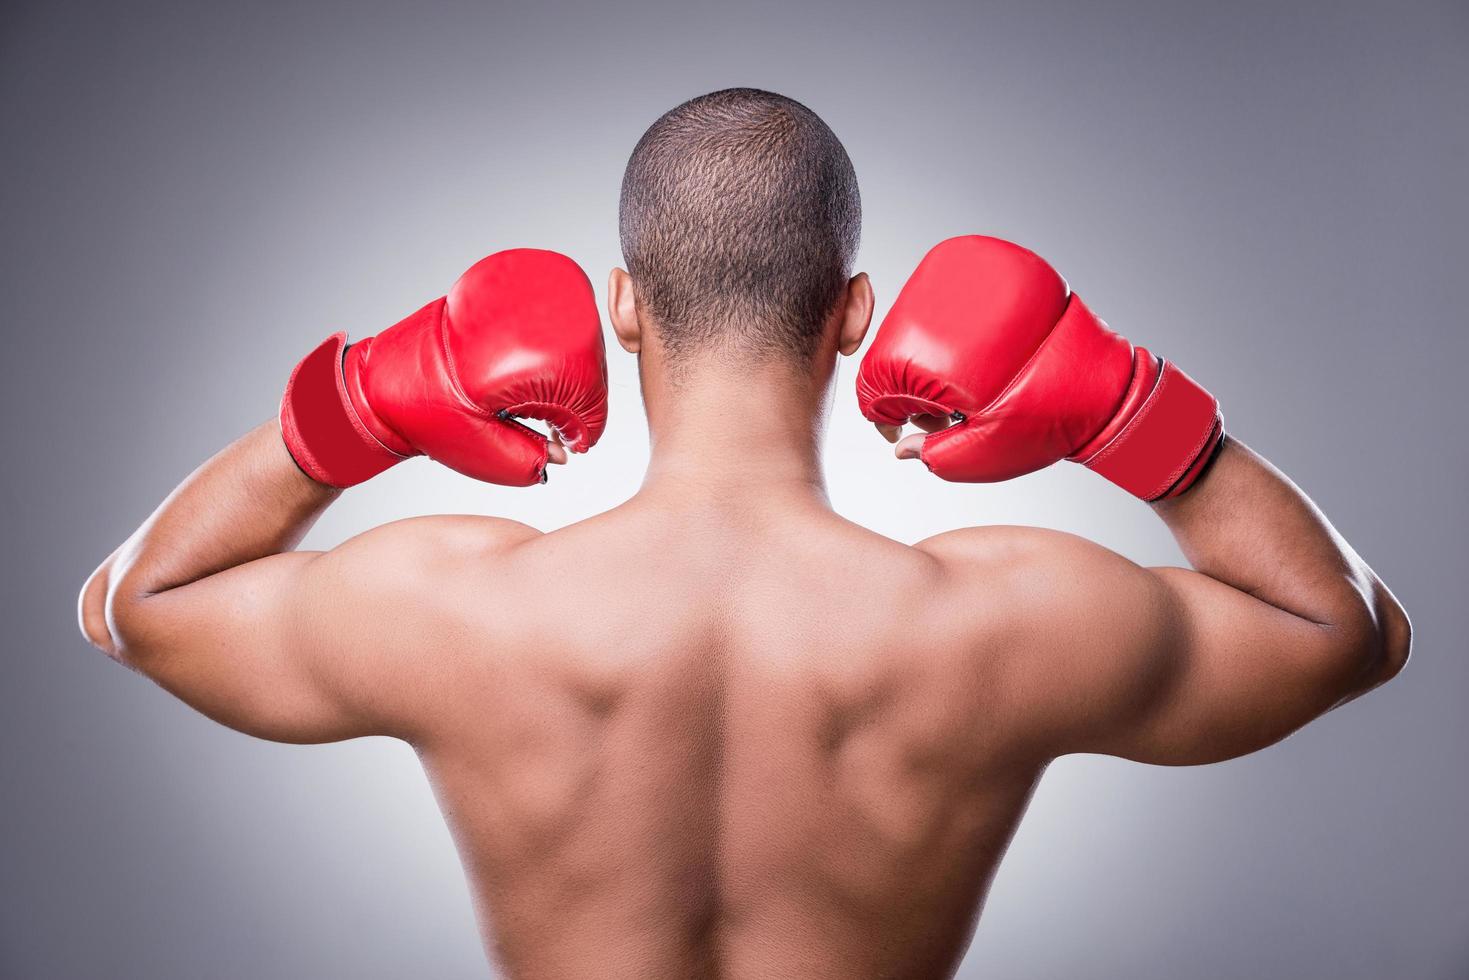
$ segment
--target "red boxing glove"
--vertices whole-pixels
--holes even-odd
[[[582,269],[564,254],[536,249],[513,249],[485,257],[462,275],[448,293],[378,335],[347,345],[345,333],[334,334],[304,358],[292,373],[281,404],[280,423],[286,446],[303,471],[320,483],[342,488],[361,483],[406,458],[424,454],[468,476],[490,483],[521,486],[544,482],[548,451],[546,438],[514,419],[535,418],[548,422],[572,451],[583,452],[596,443],[606,426],[607,378],[604,342],[592,288]]]
[[[964,236],[943,241],[929,252],[904,287],[862,363],[857,382],[859,406],[869,421],[900,426],[914,416],[949,416],[956,424],[925,437],[920,458],[936,476],[958,482],[996,482],[1032,472],[1064,458],[1083,464],[1148,502],[1179,495],[1198,479],[1224,435],[1217,400],[1174,365],[1114,333],[1071,292],[1063,278],[1037,255],[1013,243],[985,236]]]

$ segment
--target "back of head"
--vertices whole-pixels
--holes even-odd
[[[683,103],[657,120],[642,137],[629,160],[622,185],[620,212],[621,247],[642,310],[655,326],[670,364],[676,367],[704,357],[719,356],[761,360],[809,360],[850,275],[860,234],[861,205],[854,169],[840,141],[816,114],[796,101],[754,88],[721,90]]]

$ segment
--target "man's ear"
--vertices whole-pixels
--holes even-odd
[[[873,290],[867,273],[860,273],[849,281],[839,331],[838,344],[841,355],[851,356],[859,349],[870,327],[875,301]]]
[[[633,286],[630,275],[623,269],[615,267],[610,271],[607,292],[609,317],[619,344],[629,353],[636,354],[641,350],[641,329]]]

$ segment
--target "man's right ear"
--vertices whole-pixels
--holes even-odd
[[[639,319],[634,289],[630,275],[623,269],[615,267],[610,271],[607,292],[609,317],[619,344],[629,353],[636,354],[640,352],[642,327]]]

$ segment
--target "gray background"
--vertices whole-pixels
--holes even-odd
[[[511,244],[559,247],[586,264],[599,290],[618,255],[614,212],[621,167],[641,129],[679,100],[734,83],[773,88],[815,107],[846,141],[863,184],[867,216],[861,264],[875,276],[880,316],[927,245],[950,234],[979,230],[1017,238],[1047,255],[1114,325],[1174,358],[1221,396],[1230,428],[1296,477],[1402,598],[1417,624],[1416,659],[1398,682],[1255,757],[1199,770],[1158,770],[1089,756],[1060,761],[1048,776],[1001,872],[963,975],[1012,978],[1469,977],[1469,824],[1463,411],[1469,15],[1461,4],[831,4],[643,2],[636,5],[11,3],[0,12],[0,217],[3,239],[4,655],[0,692],[0,975],[30,978],[470,977],[485,971],[460,870],[410,751],[384,739],[317,748],[267,745],[214,726],[87,648],[74,628],[74,596],[84,577],[197,462],[269,414],[293,361],[332,328],[371,334],[441,292],[475,257]],[[1148,510],[1078,467],[1060,467],[994,488],[949,486],[898,463],[857,417],[846,364],[829,449],[833,500],[847,515],[905,541],[968,522],[1034,522],[1079,531],[1146,563],[1178,560],[1172,543]],[[610,505],[635,489],[646,450],[631,358],[614,355],[611,429],[601,447],[539,491],[486,488],[416,461],[347,496],[312,535],[317,546],[397,516],[446,510],[507,514],[549,528]]]

